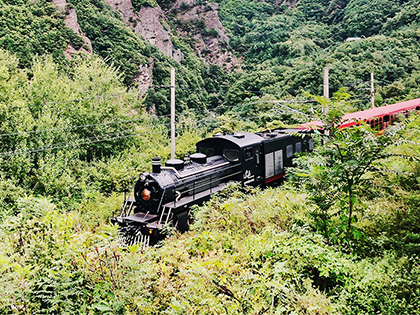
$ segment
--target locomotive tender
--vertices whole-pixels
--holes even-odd
[[[197,152],[188,157],[184,161],[177,159],[170,159],[161,167],[160,157],[152,157],[152,173],[142,173],[134,186],[133,197],[125,195],[125,200],[120,215],[111,220],[114,224],[118,224],[121,243],[128,245],[139,243],[147,246],[154,244],[165,237],[164,229],[169,224],[176,226],[179,231],[188,231],[189,223],[189,210],[192,205],[199,204],[209,199],[213,193],[219,191],[230,181],[236,181],[249,186],[264,186],[280,179],[285,176],[285,168],[292,166],[292,158],[294,154],[304,151],[312,151],[314,147],[314,142],[310,135],[312,131],[299,129],[275,129],[277,130],[254,133],[241,132],[228,135],[216,134],[212,137],[200,141],[196,144]]]

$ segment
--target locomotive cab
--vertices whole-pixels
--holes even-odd
[[[217,134],[210,138],[204,139],[196,144],[197,148],[197,152],[213,155],[218,155],[222,156],[233,165],[235,164],[240,165],[240,169],[237,173],[231,180],[240,181],[245,185],[256,186],[262,184],[262,177],[260,165],[261,157],[261,145],[263,138],[256,134],[245,132],[241,132],[228,135]]]

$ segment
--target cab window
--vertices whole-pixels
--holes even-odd
[[[239,159],[239,154],[238,150],[229,149],[225,149],[224,151],[223,149],[223,155],[227,160],[232,162],[233,161],[238,161]]]
[[[252,148],[248,148],[244,150],[244,155],[245,161],[247,161],[253,158],[252,152]]]
[[[287,158],[291,158],[293,155],[293,145],[288,145],[286,148],[286,154]]]

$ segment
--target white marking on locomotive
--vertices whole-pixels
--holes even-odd
[[[244,183],[245,185],[249,184],[255,181],[255,175],[251,173],[251,171],[250,170],[246,170],[243,176],[243,179],[248,181],[245,181]]]

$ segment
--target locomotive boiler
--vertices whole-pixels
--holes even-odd
[[[145,245],[152,245],[165,237],[165,227],[171,225],[182,231],[187,231],[189,226],[189,210],[192,205],[200,204],[209,199],[212,194],[222,189],[230,181],[236,181],[248,186],[263,186],[281,180],[285,173],[285,168],[292,166],[292,158],[295,153],[313,150],[313,140],[310,136],[311,131],[296,129],[276,129],[276,130],[254,133],[243,132],[226,135],[222,134],[216,134],[212,137],[199,141],[196,145],[197,153],[187,156],[185,160],[175,159],[168,160],[162,167],[160,157],[152,157],[152,172],[145,172],[140,175],[133,189],[129,194],[125,194],[124,202],[119,216],[112,218],[112,222],[118,225],[121,244],[128,245],[139,243]]]

